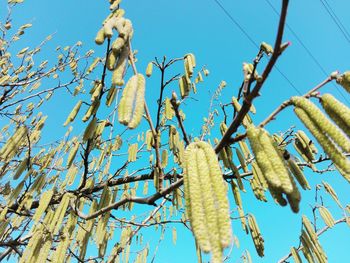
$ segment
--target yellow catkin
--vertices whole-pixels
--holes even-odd
[[[302,251],[302,252],[307,261],[307,262],[311,263],[315,263],[316,261],[314,259],[312,254],[310,250],[305,243],[305,242],[302,237],[301,240],[303,246]]]
[[[22,143],[24,142],[26,134],[27,134],[27,128],[24,126],[20,126],[22,127],[17,128],[13,135],[6,141],[5,145],[1,148],[0,153],[0,158],[4,160],[8,160],[14,157]]]
[[[95,39],[95,43],[99,45],[102,45],[104,43],[105,37],[105,33],[104,28],[101,28],[98,32]]]
[[[28,158],[24,158],[20,163],[17,168],[16,171],[13,176],[13,179],[16,180],[19,178],[26,168],[30,169],[28,167],[28,166],[30,163],[29,159]]]
[[[45,235],[45,237],[41,245],[38,258],[34,261],[39,262],[46,262],[50,252],[50,250],[52,243],[52,237],[49,235]]]
[[[126,40],[124,38],[120,37],[118,37],[112,44],[112,48],[113,52],[120,54],[121,50],[122,50],[126,43]]]
[[[343,131],[349,138],[350,136],[350,109],[345,105],[336,99],[330,94],[323,94],[321,98],[321,103],[324,109],[328,115]]]
[[[54,192],[53,190],[49,190],[45,192],[44,192],[41,197],[39,203],[39,205],[35,212],[32,219],[36,224],[46,210],[53,196]]]
[[[310,190],[311,188],[303,172],[295,161],[291,156],[287,161],[289,169],[296,179],[300,185],[304,190],[308,189]]]
[[[253,192],[255,196],[258,200],[266,202],[267,200],[264,193],[264,190],[260,183],[258,179],[255,175],[252,176],[254,177],[250,179],[250,184]]]
[[[143,113],[144,113],[144,106],[145,86],[145,79],[143,75],[141,74],[137,74],[137,90],[136,99],[134,103],[134,108],[133,115],[128,126],[131,130],[137,127],[141,121]]]
[[[267,183],[265,178],[256,161],[253,161],[251,164],[252,168],[253,176],[256,177],[263,189],[266,190],[268,187]]]
[[[236,97],[233,96],[231,100],[232,102],[232,104],[236,112],[239,112],[241,108],[241,106]],[[247,114],[244,118],[242,123],[244,127],[247,127],[250,123],[251,125],[252,121],[249,115]]]
[[[175,227],[173,227],[172,230],[172,240],[174,245],[176,245],[177,237],[177,232]]]
[[[311,239],[312,239],[312,241],[316,242],[317,238],[317,236],[314,229],[311,224],[311,223],[308,218],[304,215],[302,217],[302,221],[303,225]]]
[[[328,227],[333,227],[335,225],[335,221],[333,217],[327,208],[323,206],[320,206],[319,208],[319,212],[323,220]]]
[[[68,156],[67,161],[67,168],[69,168],[72,164],[75,158],[79,148],[79,142],[75,141],[73,142],[74,144],[71,149]]]
[[[341,209],[343,208],[340,202],[336,193],[332,187],[331,185],[324,181],[322,181],[323,186],[326,191],[332,198],[337,204]]]
[[[299,254],[297,249],[294,247],[291,248],[291,252],[294,262],[297,263],[302,263],[302,260]]]
[[[15,203],[15,202],[19,196],[23,188],[25,180],[24,182],[24,180],[16,186],[17,187],[13,189],[10,195],[6,198],[7,200],[7,205],[10,206]]]
[[[303,245],[311,251],[317,260],[317,262],[324,263],[328,262],[327,261],[327,259],[324,253],[322,248],[319,243],[317,239],[312,239],[312,237],[307,233],[303,230],[302,229],[301,240]]]
[[[97,126],[97,119],[98,118],[94,117],[87,126],[84,132],[83,137],[83,141],[86,141],[93,138],[94,133]]]
[[[170,120],[174,117],[175,113],[172,105],[169,98],[166,98],[165,101],[165,106],[164,111],[166,119]]]
[[[91,64],[87,70],[88,75],[89,74],[92,73],[98,64],[100,61],[101,63],[101,58],[97,57],[98,58],[95,58],[93,62]]]
[[[115,68],[119,53],[117,52],[112,49],[109,53],[107,57],[106,64],[106,66],[108,70],[113,71]]]
[[[204,150],[200,148],[195,149],[195,154],[198,177],[200,186],[201,196],[205,214],[205,219],[206,225],[210,239],[210,243],[213,262],[221,262],[222,258],[222,250],[220,240],[220,223],[217,215],[218,211],[216,211],[217,201],[215,197],[213,199],[213,191],[215,191],[212,187],[210,175],[208,172],[210,169]]]
[[[62,198],[59,205],[57,206],[52,220],[50,223],[49,229],[50,231],[53,235],[57,235],[62,225],[63,220],[68,207],[71,196],[71,194],[67,193],[62,197]]]
[[[137,158],[138,144],[136,143],[131,145],[130,145],[128,149],[128,160],[129,162],[133,162],[137,160]]]
[[[317,154],[318,152],[318,151],[315,145],[312,140],[308,137],[304,131],[300,130],[299,129],[296,133],[296,135],[300,140],[304,142],[306,148],[314,154]]]
[[[291,101],[296,107],[304,110],[304,111],[313,122],[326,134],[345,152],[350,152],[350,143],[349,139],[345,136],[341,130],[333,124],[331,122],[321,111],[321,110],[317,108],[315,104],[314,104],[309,100],[305,98],[301,97],[292,97]]]
[[[260,133],[259,129],[255,128],[254,126],[250,126],[247,130],[247,136],[254,154],[256,159],[256,161],[260,169],[264,175],[268,184],[275,188],[280,188],[282,184],[280,179],[278,175],[276,175],[276,174],[271,163],[269,159],[271,157],[267,155],[265,151],[264,146],[260,141]],[[265,140],[266,143],[269,144],[269,142]]]
[[[119,122],[127,126],[131,129],[136,128],[141,121],[144,110],[145,80],[143,74],[138,74],[131,77],[127,83],[123,91],[122,97],[119,104],[118,109],[118,118]]]
[[[90,119],[90,117],[96,114],[98,109],[100,105],[100,100],[96,99],[98,100],[94,100],[86,112],[82,119],[83,122],[85,122]]]
[[[293,192],[294,188],[293,187],[293,183],[289,175],[289,173],[280,149],[277,144],[273,141],[271,137],[267,132],[266,130],[262,129],[261,128],[260,137],[260,141],[262,144],[264,148],[266,155],[269,156],[269,159],[273,167],[275,173],[279,176],[281,183],[281,189],[284,193],[288,194],[292,192]]]
[[[146,76],[149,77],[152,75],[153,69],[153,63],[151,62],[149,62],[146,69]]]
[[[84,258],[86,253],[87,249],[88,242],[92,233],[92,230],[94,226],[95,220],[96,219],[90,219],[92,220],[87,220],[83,225],[79,227],[77,232],[76,239],[77,243],[79,247],[80,254],[79,255],[80,258]],[[94,200],[91,205],[90,207],[89,214],[93,214],[96,210],[97,206],[97,202]]]
[[[249,149],[245,141],[243,140],[242,140],[238,142],[242,152],[243,152],[244,156],[246,159],[251,157],[251,154]]]
[[[62,235],[55,252],[52,255],[51,259],[53,263],[64,263],[66,258],[66,253],[70,244],[72,240],[72,236],[75,234],[74,230],[77,225],[77,217],[75,214],[71,213],[67,221],[67,224]]]
[[[291,185],[292,183],[292,189],[293,189],[291,193],[286,193],[288,202],[289,202],[291,208],[294,213],[298,213],[299,211],[299,207],[301,199],[301,195],[292,177],[293,176],[289,174]]]
[[[106,98],[106,106],[110,107],[116,96],[117,92],[117,91],[116,87],[111,87],[108,92]]]
[[[260,230],[257,224],[256,220],[254,216],[250,214],[248,217],[248,223],[251,235],[257,252],[260,257],[263,257],[264,255],[264,240],[260,232]]]
[[[151,130],[147,130],[146,134],[146,138],[145,143],[146,141],[147,150],[151,150],[154,144],[154,139],[153,134]]]
[[[221,169],[215,152],[211,145],[205,142],[201,141],[197,144],[204,150],[209,167],[211,183],[213,189],[216,196],[217,203],[218,209],[218,218],[220,233],[221,243],[222,247],[226,247],[230,244],[232,237],[231,225],[229,211],[229,205],[227,195],[227,188],[223,179]]]
[[[203,82],[203,77],[201,73],[202,72],[198,72],[197,74],[196,83],[199,82]]]
[[[187,161],[190,153],[187,153],[187,150],[185,153],[185,161],[186,159],[184,166],[184,177],[183,175],[184,185],[183,190],[184,190],[185,208],[185,213],[187,218],[191,218],[191,201],[189,189],[189,176],[188,176],[190,171],[188,170],[189,168],[187,167],[191,164],[188,162]]]
[[[168,152],[165,148],[163,151],[162,149],[161,158],[161,164],[162,168],[165,168],[167,166],[168,162]]]
[[[70,113],[67,118],[64,124],[62,125],[66,126],[73,121],[74,121],[75,118],[78,113],[80,108],[82,104],[82,100],[79,100]]]
[[[231,187],[234,197],[235,202],[238,207],[242,208],[242,202],[240,192],[238,187],[236,183],[232,180],[229,182],[231,183]]]
[[[315,168],[313,163],[312,162],[315,158],[310,146],[312,145],[308,142],[312,142],[309,140],[307,141],[305,137],[303,140],[302,135],[302,131],[297,131],[295,134],[295,139],[293,143],[294,147],[299,154],[304,160],[310,164],[312,169],[314,169]]]
[[[327,155],[328,155],[342,175],[350,182],[350,162],[341,152],[331,139],[327,136],[323,130],[323,126],[319,127],[315,120],[311,119],[307,113],[303,109],[295,108],[294,110],[299,118],[310,131],[322,147]]]
[[[112,75],[112,85],[115,86],[122,86],[124,85],[124,81],[123,79],[126,69],[128,61],[129,51],[130,53],[129,48],[128,46],[124,46],[118,58],[118,60]]]
[[[249,169],[248,169],[246,161],[242,153],[239,148],[235,148],[236,154],[241,165],[241,167],[245,173],[249,172]]]
[[[95,100],[99,100],[101,92],[102,92],[103,86],[101,82],[100,81],[96,81],[95,84],[95,88],[93,94],[92,92],[91,101],[94,102]]]
[[[200,184],[196,159],[196,144],[190,144],[187,148],[185,152],[185,162],[187,167],[186,172],[184,183],[188,182],[185,188],[189,194],[189,203],[186,207],[189,205],[190,217],[191,226],[197,241],[201,249],[205,252],[210,252],[211,248],[207,226],[205,213],[202,201]]]

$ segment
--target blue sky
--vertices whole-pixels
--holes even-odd
[[[123,1],[122,6],[126,11],[126,17],[132,20],[135,32],[132,46],[138,50],[138,68],[140,72],[144,71],[148,62],[156,56],[161,58],[164,54],[169,58],[180,57],[192,51],[196,56],[198,66],[206,65],[211,73],[204,83],[198,86],[197,101],[191,101],[184,109],[188,120],[184,123],[193,134],[198,133],[202,118],[207,115],[209,92],[213,92],[222,79],[228,83],[221,98],[223,102],[228,103],[232,95],[236,95],[242,79],[242,63],[252,61],[258,50],[221,10],[214,0],[172,1],[161,0],[143,1]],[[49,34],[56,32],[52,41],[43,51],[42,56],[54,56],[54,48],[58,45],[72,45],[79,40],[83,42],[83,50],[95,49],[97,56],[103,56],[105,48],[94,44],[94,38],[103,20],[109,14],[108,1],[73,1],[63,0],[59,1],[27,0],[22,6],[14,10],[14,24],[33,23],[33,27],[24,38],[22,44],[32,46],[37,44]],[[245,248],[249,250],[255,262],[275,262],[289,251],[290,246],[297,245],[301,226],[300,215],[304,213],[311,216],[309,204],[313,204],[314,188],[310,192],[303,192],[302,209],[298,215],[293,215],[289,208],[281,208],[271,202],[264,204],[257,202],[250,191],[242,195],[245,212],[253,213],[256,217],[265,240],[265,259],[258,258],[250,238],[242,232],[239,221],[233,222],[233,230],[240,240],[240,248],[233,249],[231,262],[240,262],[240,257]],[[287,22],[327,73],[337,70],[344,71],[349,69],[350,45],[326,12],[319,0],[293,0],[290,4]],[[278,61],[277,66],[294,86],[295,88],[275,70],[265,84],[260,96],[254,104],[259,112],[253,119],[257,124],[283,101],[299,92],[304,93],[327,77],[306,52],[292,33],[287,28],[283,39],[293,43]],[[278,18],[265,0],[254,0],[239,1],[219,0],[223,6],[251,37],[258,44],[263,41],[274,44]],[[195,262],[195,253],[190,233],[186,230],[178,231],[178,244],[174,247],[171,242],[170,231],[166,234],[167,241],[161,242],[155,262],[163,263],[184,262]],[[328,253],[329,262],[344,262],[350,242],[350,229],[344,225],[340,225],[320,238],[321,243]],[[321,175],[308,172],[310,183],[314,186],[324,180],[331,183],[344,203],[348,202],[347,195],[350,187],[339,174],[333,173]],[[69,101],[57,99],[60,106],[58,111],[57,105],[47,106],[47,111],[56,114],[54,118],[48,119],[47,127],[51,130],[64,131],[57,123],[62,124],[76,100]],[[294,124],[300,129],[304,129],[289,108],[267,127],[271,132],[284,131]],[[327,0],[346,28],[350,31],[349,2],[345,0]],[[154,99],[158,94],[159,80],[156,73],[147,84],[147,100],[154,115]],[[332,85],[328,85],[321,92],[331,92],[339,99],[345,102],[343,96],[350,100],[348,94]],[[326,197],[326,205],[336,210],[334,214],[337,218],[341,216],[334,203]],[[1,19],[6,13],[6,1],[0,0]],[[178,64],[168,76],[181,72],[183,66]],[[281,1],[270,0],[273,6],[279,11]],[[167,96],[178,86],[174,85],[167,90]],[[266,59],[259,68],[261,73]]]

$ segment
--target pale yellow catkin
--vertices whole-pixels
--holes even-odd
[[[346,135],[350,138],[350,109],[344,104],[339,101],[330,94],[323,94],[321,98],[321,102],[322,106],[330,118],[337,124],[339,128],[341,128]]]
[[[78,113],[80,108],[82,104],[82,100],[79,100],[74,107],[68,116],[64,124],[62,125],[66,126],[73,121],[74,121],[75,118]]]
[[[346,179],[350,182],[350,162],[342,153],[334,143],[325,133],[321,127],[319,127],[315,120],[311,119],[309,115],[301,108],[295,108],[294,110],[299,118],[310,131],[322,147],[326,153],[334,163],[339,171],[344,177]]]
[[[319,130],[326,134],[345,152],[350,152],[350,141],[339,128],[332,123],[321,111],[317,106],[307,99],[303,97],[291,97],[291,101],[295,107],[299,108],[304,110],[304,111],[308,116],[319,128]]]
[[[207,227],[206,218],[204,208],[202,202],[201,191],[198,172],[198,169],[196,161],[196,144],[190,144],[187,148],[185,152],[185,157],[186,171],[184,183],[187,183],[187,186],[185,186],[185,190],[189,193],[189,198],[187,198],[189,202],[188,206],[186,200],[186,207],[189,206],[191,226],[197,241],[202,251],[207,252],[211,252],[211,247],[209,237],[209,233]]]
[[[258,165],[263,174],[266,179],[267,183],[272,187],[276,188],[280,188],[282,184],[280,179],[279,177],[275,172],[267,154],[263,146],[260,141],[260,130],[252,125],[248,127],[247,132],[247,136],[249,141]]]
[[[131,129],[136,128],[141,121],[144,110],[145,83],[145,77],[141,74],[136,74],[130,78],[125,87],[118,107],[118,118],[119,122],[127,126]]]
[[[115,86],[123,86],[124,84],[124,76],[128,62],[128,58],[129,54],[130,51],[128,46],[124,46],[119,56],[114,70],[112,74],[112,85]]]
[[[201,148],[197,148],[195,153],[199,183],[200,185],[201,196],[202,200],[206,200],[203,204],[205,215],[206,223],[208,231],[213,261],[217,259],[222,260],[222,250],[220,240],[220,223],[217,216],[218,211],[216,209],[217,204],[215,198],[213,198],[213,192],[212,188],[210,175],[207,170],[210,170],[209,165],[206,158],[205,152]]]
[[[336,193],[332,187],[331,185],[324,181],[322,181],[323,186],[326,191],[332,198],[337,204],[342,210],[343,208],[343,206],[342,206]]]
[[[39,203],[39,205],[35,212],[32,219],[34,222],[38,222],[39,220],[46,210],[53,196],[54,192],[53,190],[49,190],[45,192],[44,192],[41,197]]]
[[[151,62],[149,62],[146,69],[146,76],[149,77],[152,75],[153,69],[153,63]]]
[[[230,243],[232,238],[232,233],[229,212],[229,204],[227,194],[227,188],[223,179],[222,172],[215,152],[211,145],[203,141],[199,141],[198,144],[199,147],[204,150],[206,158],[209,168],[211,183],[213,191],[213,194],[217,201],[218,211],[218,221],[219,225],[220,237],[221,244],[223,248],[228,247]]]

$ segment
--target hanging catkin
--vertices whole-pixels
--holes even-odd
[[[350,109],[345,105],[336,99],[330,94],[324,94],[321,98],[321,102],[322,106],[330,118],[337,124],[339,128],[341,128],[346,135],[350,138]]]
[[[231,238],[231,229],[229,213],[229,206],[227,196],[227,189],[224,183],[219,163],[214,150],[208,143],[200,141],[189,144],[185,152],[185,159],[184,188],[186,204],[186,212],[190,220],[193,232],[200,247],[204,252],[212,252],[212,258],[213,262],[222,262],[222,250],[230,244]]]
[[[136,74],[130,78],[125,87],[118,107],[118,116],[119,122],[127,126],[131,129],[136,128],[141,121],[144,110],[144,105],[145,83],[145,77],[141,74]]]
[[[322,112],[317,106],[307,99],[303,97],[292,97],[291,101],[293,105],[297,108],[302,109],[306,113],[308,117],[316,126],[318,130],[325,134],[345,152],[350,152],[350,142],[340,129],[333,124],[331,122]]]
[[[322,147],[326,153],[336,166],[339,171],[344,177],[346,179],[350,182],[350,162],[342,153],[332,140],[328,137],[326,132],[323,130],[324,126],[318,126],[319,122],[316,120],[311,118],[303,109],[296,107],[294,110],[296,114],[313,135]]]
[[[295,213],[299,211],[300,194],[295,184],[294,180],[291,176],[287,167],[287,165],[282,155],[281,151],[268,133],[263,128],[257,128],[252,125],[249,125],[247,131],[247,135],[256,160],[256,164],[263,175],[267,183],[269,191],[276,202],[283,206],[287,204],[287,202],[283,196],[284,193],[289,202],[291,208]],[[258,171],[255,166],[255,174]]]

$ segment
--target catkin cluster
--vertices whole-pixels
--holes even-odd
[[[120,86],[124,85],[123,77],[127,68],[129,52],[130,52],[129,41],[132,37],[133,33],[133,29],[131,21],[129,19],[125,19],[123,16],[125,12],[121,9],[117,9],[108,16],[103,23],[103,27],[99,30],[95,39],[95,42],[100,45],[103,44],[106,38],[111,39],[113,35],[113,31],[114,29],[118,32],[118,36],[112,44],[112,48],[107,57],[106,65],[109,70],[113,71],[112,78],[112,86]]]
[[[312,163],[315,159],[315,155],[318,151],[313,142],[308,137],[305,133],[304,131],[299,130],[295,133],[295,137],[294,144],[293,142],[294,147],[301,157],[308,163],[309,163],[310,167],[314,170],[316,169],[314,164]]]
[[[124,89],[118,108],[118,116],[119,122],[127,126],[131,129],[136,128],[141,121],[144,110],[145,83],[145,77],[141,74],[136,74],[129,79]]]
[[[289,171],[282,154],[268,133],[264,129],[249,125],[247,129],[247,135],[256,160],[257,167],[255,167],[255,174],[261,173],[265,179],[272,197],[281,205],[285,206],[287,202],[282,194],[285,194],[293,212],[297,213],[299,210],[299,204],[301,197],[298,189]]]
[[[13,158],[17,153],[20,147],[23,143],[27,141],[26,134],[27,136],[27,128],[24,126],[22,126],[17,129],[16,130],[12,136],[7,141],[1,149],[0,152],[0,158],[5,161],[7,161]]]
[[[229,211],[229,205],[227,195],[227,189],[224,183],[219,163],[214,150],[207,142],[200,141],[189,144],[185,152],[184,175],[184,188],[186,204],[186,212],[190,220],[193,232],[202,251],[212,253],[213,262],[222,262],[222,250],[229,245],[231,240],[231,229]]]
[[[325,253],[318,240],[317,234],[315,233],[314,229],[309,220],[306,216],[303,216],[302,220],[303,224],[303,228],[301,236],[301,242],[303,246],[302,251],[304,255],[308,262],[317,262],[324,263],[328,262],[327,257]]]
[[[317,106],[307,99],[302,97],[293,97],[291,100],[295,108],[294,110],[296,114],[313,135],[333,162],[341,174],[350,182],[350,162],[342,152],[350,152],[350,142],[348,137],[344,133],[339,127],[333,124],[322,112]],[[326,112],[330,112],[330,116],[334,119],[336,123],[343,123],[347,116],[341,116],[337,114],[342,112],[343,106],[328,95],[322,99],[322,105],[324,105]],[[335,105],[330,105],[331,102]],[[341,124],[340,128],[342,128]]]
[[[196,63],[195,56],[191,53],[184,55],[184,64],[185,74],[180,78],[179,79],[179,86],[181,97],[184,98],[189,95],[190,90],[193,89],[195,90],[195,83],[192,83],[191,80],[192,75],[193,77],[194,67],[196,67]]]
[[[264,256],[264,240],[262,236],[254,215],[250,214],[248,217],[248,223],[250,231],[251,236],[253,240],[256,250],[259,256],[262,257]]]

